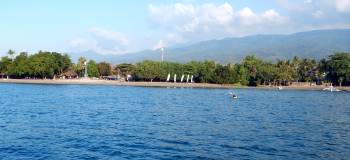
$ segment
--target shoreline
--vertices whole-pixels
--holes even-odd
[[[121,86],[125,86],[148,87],[163,87],[186,88],[201,88],[224,89],[242,89],[246,88],[257,89],[278,89],[277,86],[259,86],[255,87],[243,86],[223,85],[219,84],[199,83],[183,83],[161,82],[126,82],[106,80],[100,80],[80,79],[76,79],[56,80],[52,80],[46,79],[48,80],[36,79],[38,80],[30,79],[0,79],[0,83],[25,84],[37,84],[60,85],[102,85]],[[313,90],[320,91],[327,86],[283,86],[283,90]],[[338,89],[345,91],[350,91],[350,87],[335,87]]]

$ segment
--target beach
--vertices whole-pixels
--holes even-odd
[[[47,80],[39,79],[1,79],[0,83],[8,83],[29,84],[59,84],[57,85],[63,84],[68,85],[72,84],[79,85],[104,85],[125,86],[130,86],[151,87],[179,87],[198,88],[232,88],[232,86],[216,84],[202,83],[184,83],[162,82],[128,82],[122,81],[104,80],[82,79],[73,79],[57,80],[45,79]]]
[[[151,87],[161,87],[184,88],[216,88],[221,89],[219,88],[225,89],[244,88],[267,89],[278,89],[278,86],[260,86],[256,87],[240,86],[236,86],[227,84],[221,85],[223,84],[198,83],[183,83],[177,82],[179,83],[169,82],[126,82],[120,81],[104,80],[82,79],[64,79],[66,80],[58,79],[55,80],[47,79],[2,79],[1,78],[0,83],[6,83],[29,84],[36,84],[69,85],[101,85],[124,86],[128,86]],[[283,89],[288,90],[323,90],[326,86],[319,85],[321,86],[283,86]],[[335,87],[338,89],[345,91],[350,91],[350,87],[346,86],[347,87]]]

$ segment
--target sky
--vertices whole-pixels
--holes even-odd
[[[57,1],[39,0],[26,1],[22,0],[0,0],[0,55],[5,55],[8,49],[12,49],[18,52],[24,51],[32,53],[40,50],[70,53],[83,53],[87,51],[102,55],[111,54],[115,55],[126,54],[147,49],[157,49],[183,43],[192,43],[207,40],[229,37],[238,37],[259,34],[288,34],[303,31],[323,29],[350,28],[350,0],[225,0],[212,0],[151,0],[147,1],[139,0],[118,1],[114,0],[61,0]]]

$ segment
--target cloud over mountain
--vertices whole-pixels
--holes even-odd
[[[167,30],[176,34],[189,40],[197,40],[210,39],[216,36],[216,38],[221,38],[230,35],[244,35],[248,33],[246,29],[253,30],[262,30],[258,28],[270,28],[271,25],[277,26],[282,25],[288,22],[288,18],[280,15],[278,12],[273,9],[269,9],[261,13],[254,12],[251,8],[247,7],[238,10],[234,10],[234,7],[228,3],[219,4],[207,3],[197,5],[185,3],[174,3],[176,4],[164,5],[158,5],[150,4],[148,8],[150,13],[151,19],[155,26],[161,29]],[[159,40],[164,42],[164,39]]]
[[[277,5],[277,10],[274,8],[268,8],[262,11],[256,11],[249,6],[241,8],[235,8],[234,3],[224,3],[220,4],[216,3],[176,3],[164,5],[150,4],[148,8],[152,22],[157,29],[169,32],[180,37],[185,41],[199,41],[211,39],[217,39],[232,36],[241,36],[255,34],[270,34],[289,33],[308,30],[321,29],[346,28],[350,26],[350,19],[348,18],[350,11],[350,0],[320,0],[316,1],[310,0],[301,1],[281,0],[275,0]],[[160,38],[155,46],[168,46],[178,42],[166,41],[167,37],[165,36]]]
[[[229,32],[231,28],[235,28],[241,25],[252,25],[260,23],[267,23],[280,24],[287,21],[286,17],[282,17],[279,13],[272,9],[269,9],[262,13],[255,13],[251,8],[247,7],[240,10],[234,11],[233,7],[230,3],[226,3],[219,5],[208,3],[198,5],[178,3],[171,5],[157,5],[149,4],[149,11],[152,18],[153,22],[162,27],[165,27],[174,30],[182,32],[196,32],[201,31],[208,32],[217,28]]]
[[[79,37],[74,39],[70,41],[70,46],[73,50],[84,51],[92,51],[99,54],[122,54],[126,52],[130,43],[129,44],[129,39],[121,33],[108,30],[100,28],[94,27],[95,28],[90,28],[88,31],[88,36],[83,38]]]
[[[163,47],[169,47],[180,43],[192,43],[215,39],[220,39],[228,37],[239,37],[258,34],[287,34],[310,30],[329,29],[350,28],[350,0],[270,0],[266,6],[262,7],[258,7],[254,4],[247,3],[247,5],[240,2],[232,1],[224,3],[210,2],[186,1],[180,1],[172,3],[154,3],[144,6],[149,17],[146,21],[150,26],[150,31],[133,35],[127,35],[123,33],[96,27],[88,29],[85,35],[79,36],[71,41],[71,48],[77,50],[88,51],[90,50],[99,54],[122,54],[144,49],[151,49],[156,50]],[[142,38],[148,39],[142,42]]]

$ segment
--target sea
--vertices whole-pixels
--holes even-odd
[[[0,84],[0,159],[130,159],[211,159],[215,160],[238,159],[306,159],[345,160],[350,159],[350,92],[305,91],[295,90],[237,89],[166,88],[93,85],[43,85],[21,84]],[[229,92],[234,93],[239,98],[233,99]]]

